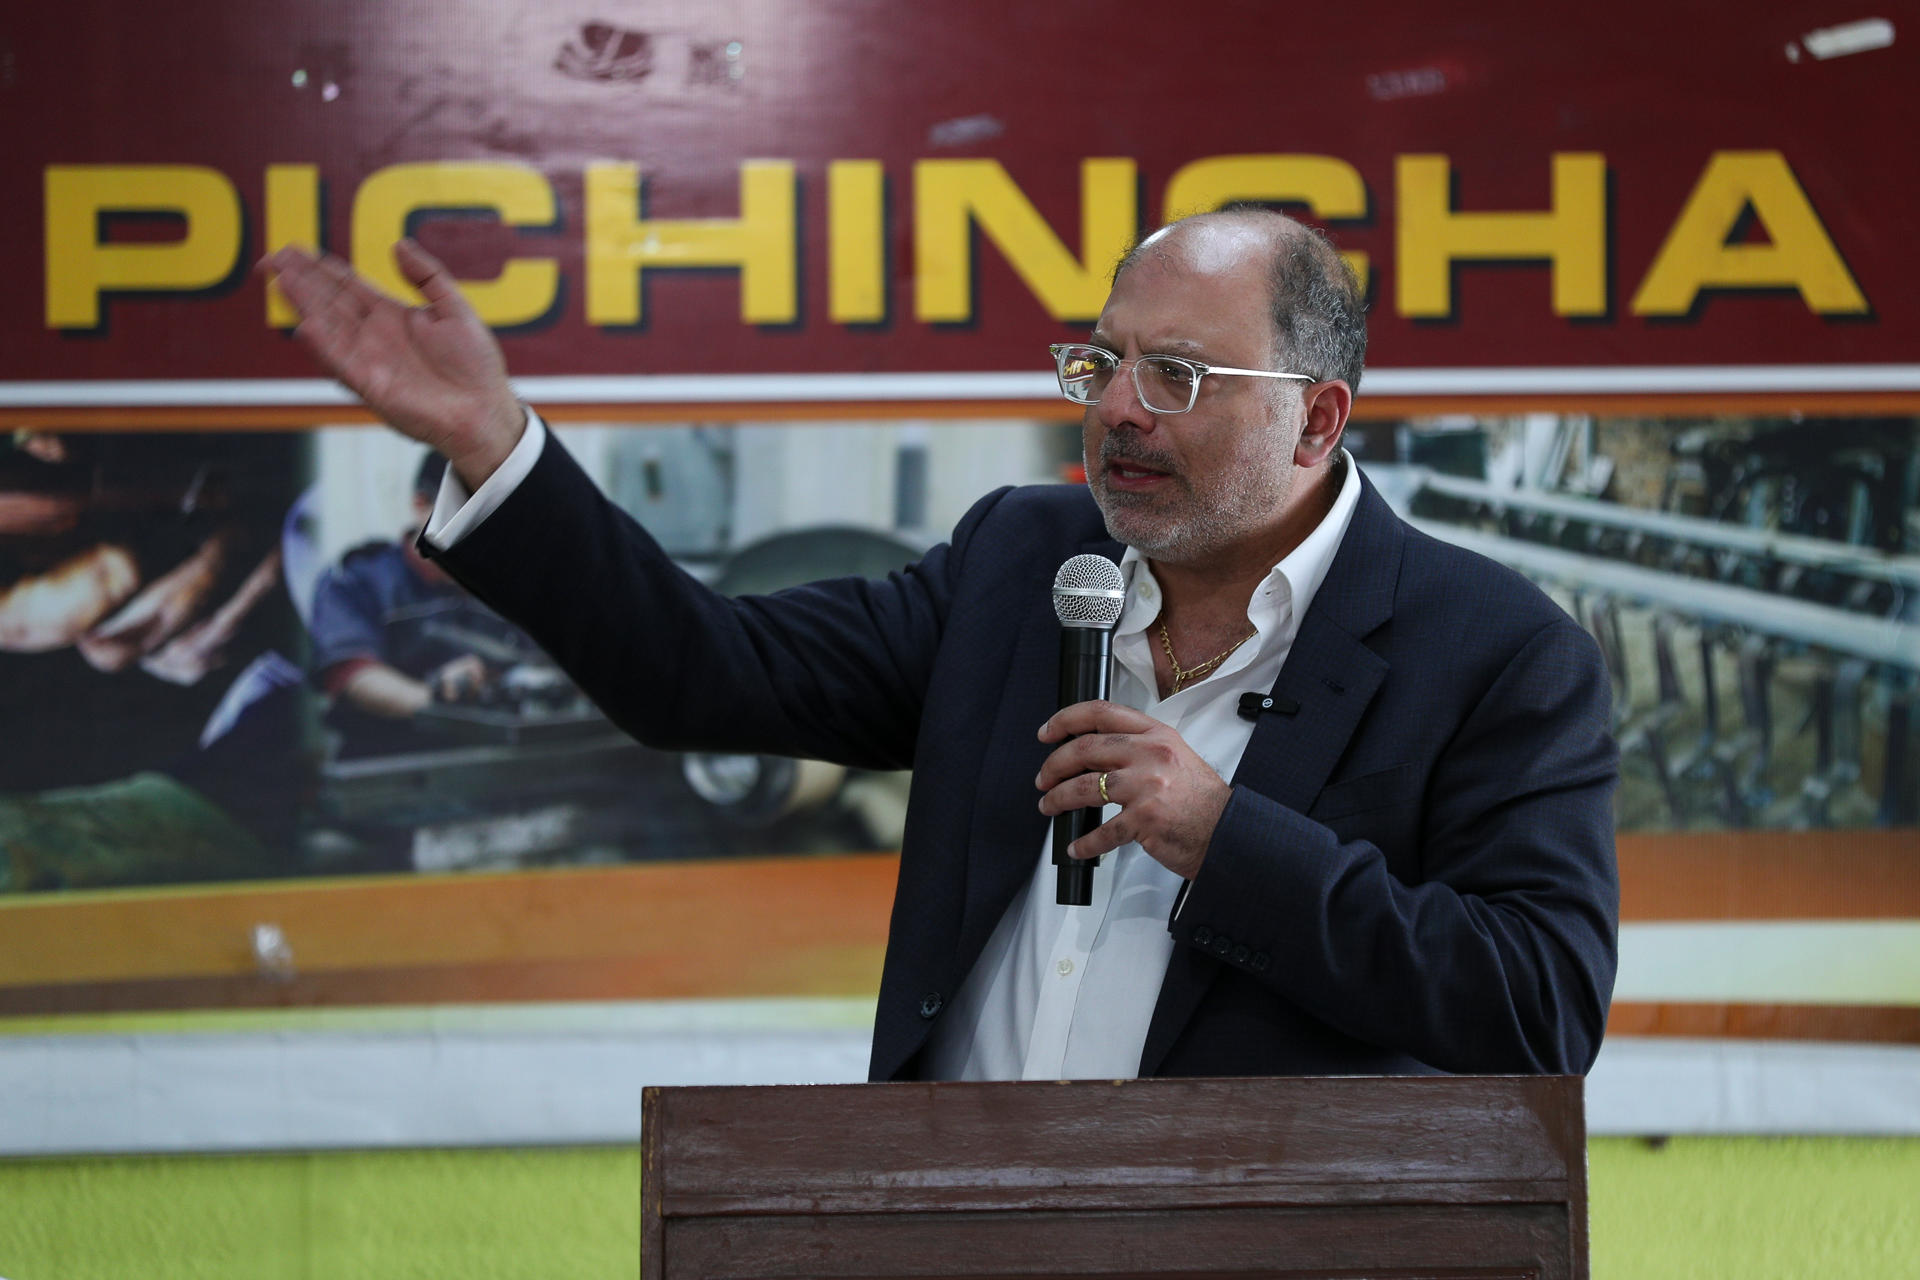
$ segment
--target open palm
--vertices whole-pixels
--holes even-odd
[[[522,419],[498,343],[440,263],[409,239],[395,245],[395,259],[403,276],[421,292],[426,305],[413,308],[376,289],[335,256],[316,257],[297,247],[282,248],[263,262],[262,269],[274,277],[301,320],[294,334],[319,362],[389,424],[443,453],[463,475],[490,472],[517,439]]]

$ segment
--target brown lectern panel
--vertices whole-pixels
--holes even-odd
[[[1175,1280],[1184,1277],[1337,1277],[1586,1279],[1585,1129],[1578,1078],[1429,1077],[1195,1080],[647,1089],[644,1096],[642,1274],[650,1280],[1038,1277]]]

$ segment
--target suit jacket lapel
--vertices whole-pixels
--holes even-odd
[[[1363,475],[1360,499],[1337,554],[1301,625],[1272,693],[1300,707],[1292,714],[1261,714],[1231,781],[1304,814],[1339,761],[1388,670],[1386,662],[1364,644],[1365,638],[1391,617],[1404,534],[1401,524]],[[1153,1075],[1220,969],[1217,962],[1192,947],[1176,944],[1156,1005],[1143,1053],[1141,1075]]]

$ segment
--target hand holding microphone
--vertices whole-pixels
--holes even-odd
[[[1102,556],[1082,555],[1065,562],[1055,580],[1054,603],[1062,624],[1059,704],[1062,709],[1039,730],[1042,742],[1064,743],[1047,758],[1037,779],[1041,811],[1054,819],[1052,860],[1058,868],[1057,902],[1066,905],[1089,905],[1097,858],[1129,842],[1138,842],[1147,853],[1175,873],[1190,880],[1198,871],[1231,792],[1230,786],[1170,727],[1140,711],[1108,701],[1112,667],[1111,639],[1124,605],[1124,584],[1117,566]],[[1104,804],[1118,804],[1123,811],[1108,822],[1101,822]]]

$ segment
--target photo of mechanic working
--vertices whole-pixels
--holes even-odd
[[[430,515],[447,461],[429,452],[418,466],[409,503],[409,523],[396,539],[371,541],[353,548],[323,574],[315,590],[310,629],[312,676],[329,701],[325,723],[339,735],[337,755],[342,758],[419,750],[432,741],[422,739],[422,718],[437,708],[484,705],[505,695],[504,676],[524,664],[546,665],[529,637],[475,600],[443,571],[418,553],[413,542]]]

